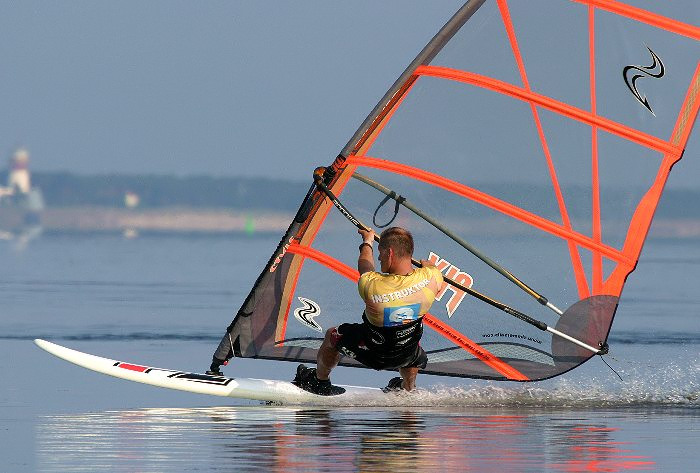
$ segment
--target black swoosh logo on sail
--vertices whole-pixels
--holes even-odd
[[[629,65],[623,68],[623,77],[627,86],[639,102],[645,106],[654,116],[656,116],[649,103],[647,97],[641,95],[637,88],[636,82],[637,80],[646,76],[648,77],[659,78],[663,77],[665,73],[664,65],[660,58],[647,46],[654,62],[648,67],[643,66]]]
[[[321,314],[320,308],[317,303],[303,297],[298,297],[299,301],[305,306],[294,309],[294,315],[301,323],[318,332],[323,332],[322,327],[313,319]]]

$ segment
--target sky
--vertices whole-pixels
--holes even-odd
[[[310,178],[313,168],[330,163],[398,75],[460,5],[462,1],[364,0],[344,1],[233,1],[213,2],[146,2],[138,1],[4,2],[0,19],[0,109],[0,152],[7,155],[19,144],[30,149],[33,169],[94,173],[132,173],[285,176],[300,180]]]
[[[190,2],[186,1],[1,1],[0,38],[0,160],[21,145],[30,150],[33,170],[99,174],[106,173],[282,177],[304,181],[316,166],[329,164],[388,88],[420,50],[461,5],[463,0],[364,0],[342,1],[319,0]],[[700,163],[670,181],[670,185],[693,186],[700,173]]]

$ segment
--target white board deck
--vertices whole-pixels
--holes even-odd
[[[151,367],[114,360],[85,353],[40,339],[34,339],[35,344],[51,354],[76,365],[104,374],[131,381],[166,388],[202,394],[244,399],[286,403],[315,404],[332,404],[356,401],[371,402],[383,398],[388,400],[389,396],[378,388],[351,386],[342,386],[347,392],[334,396],[320,396],[303,390],[287,381],[247,378],[231,378]]]

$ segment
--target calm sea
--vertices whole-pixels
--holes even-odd
[[[698,471],[700,427],[700,241],[650,238],[636,272],[630,277],[609,341],[612,353],[606,359],[622,378],[622,382],[598,357],[563,377],[536,384],[501,383],[423,376],[418,381],[427,391],[419,396],[421,407],[379,407],[316,409],[267,405],[165,390],[102,376],[56,359],[33,346],[32,338],[47,338],[77,349],[115,359],[161,367],[202,372],[207,368],[214,347],[278,240],[280,236],[228,237],[145,237],[43,235],[23,247],[11,241],[0,241],[0,469],[5,472],[184,471],[472,471],[479,472],[600,471]],[[237,360],[225,370],[230,375],[291,379],[295,366],[291,363]],[[393,374],[340,368],[333,374],[336,383],[383,385]]]

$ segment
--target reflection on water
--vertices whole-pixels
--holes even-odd
[[[37,424],[37,458],[40,471],[273,471],[362,471],[366,472],[439,471],[518,471],[634,471],[655,469],[659,466],[639,439],[647,417],[660,415],[643,409],[626,412],[576,411],[471,410],[338,409],[328,410],[270,407],[219,407],[192,409],[148,409],[43,417]],[[660,416],[673,417],[668,410]]]

